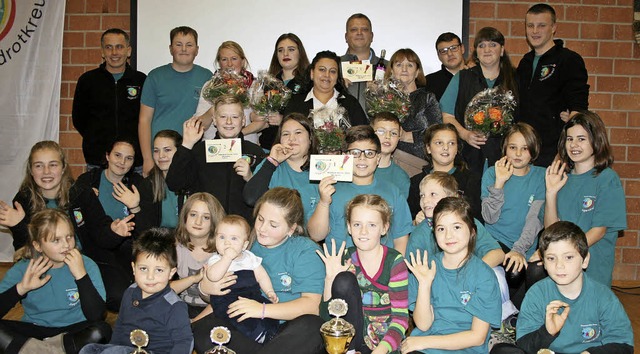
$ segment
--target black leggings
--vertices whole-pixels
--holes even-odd
[[[319,331],[323,321],[318,315],[303,315],[287,322],[280,327],[276,335],[267,343],[262,345],[248,338],[238,331],[233,328],[229,323],[211,314],[192,324],[196,352],[202,354],[214,346],[210,339],[210,332],[213,327],[219,326],[223,326],[229,329],[231,333],[231,341],[225,346],[239,353],[272,354],[292,353],[301,354],[319,354],[324,353],[324,344]]]
[[[29,338],[34,338],[40,340],[58,335],[62,333],[66,333],[63,337],[63,342],[66,353],[78,353],[83,346],[89,343],[99,343],[104,344],[109,342],[112,332],[111,327],[105,322],[100,321],[92,322],[86,321],[63,327],[46,327],[20,321],[0,320],[0,353],[14,354],[19,352],[22,347]]]
[[[345,300],[348,306],[348,312],[343,318],[354,326],[355,330],[355,335],[350,344],[349,349],[354,349],[364,354],[370,353],[371,351],[364,342],[363,330],[364,324],[364,318],[361,292],[355,275],[347,270],[338,274],[332,283],[331,294],[331,299],[341,299]]]

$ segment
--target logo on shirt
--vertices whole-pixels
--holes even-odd
[[[599,338],[600,334],[600,326],[597,324],[589,324],[585,325],[581,325],[581,335],[583,339],[583,343],[591,342]]]
[[[280,281],[281,285],[285,288],[279,291],[291,291],[292,278],[291,277],[288,273],[285,273],[280,275]]]
[[[534,200],[535,195],[533,194],[531,194],[528,200],[528,205],[529,207],[533,204],[532,203]]]
[[[75,221],[76,225],[79,227],[83,226],[84,222],[83,214],[82,213],[80,209],[81,208],[76,208],[73,210],[73,214]]]
[[[545,65],[542,65],[539,81],[543,81],[551,77],[554,73],[556,68],[556,64],[549,64]]]
[[[69,300],[69,305],[70,307],[75,306],[78,302],[80,297],[77,289],[68,289],[66,295],[68,302]]]
[[[131,100],[138,98],[139,92],[140,91],[138,86],[128,86],[127,89],[127,98]]]
[[[462,304],[465,306],[467,305],[471,298],[471,292],[469,291],[462,291],[460,292],[461,294],[460,299]]]
[[[593,210],[595,205],[595,196],[584,196],[582,203],[582,211],[584,212],[588,212]]]

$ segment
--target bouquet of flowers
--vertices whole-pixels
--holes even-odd
[[[513,122],[513,116],[517,104],[512,91],[505,91],[497,87],[489,89],[485,89],[474,96],[467,106],[465,113],[465,124],[467,129],[484,133],[487,137],[494,136],[502,136]]]
[[[377,113],[384,112],[389,112],[395,114],[402,123],[409,113],[410,100],[409,95],[403,91],[403,84],[394,78],[390,80],[377,80],[372,82],[367,88],[365,92],[365,97],[367,109],[367,114],[371,117]]]
[[[236,95],[245,106],[248,101],[246,79],[233,71],[225,70],[218,70],[212,77],[212,78],[203,85],[202,92],[202,97],[212,104],[215,104],[215,100],[222,95]]]
[[[315,133],[319,141],[319,150],[323,153],[340,151],[342,150],[345,134],[345,130],[349,128],[350,124],[346,116],[346,109],[342,107],[330,108],[325,106],[314,110],[309,114],[313,121]]]
[[[254,112],[262,116],[266,116],[270,113],[275,113],[281,111],[286,105],[291,97],[291,90],[285,86],[283,82],[268,74],[262,71],[258,75],[258,79],[254,81],[249,90],[249,103]]]

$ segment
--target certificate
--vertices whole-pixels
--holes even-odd
[[[344,79],[350,80],[352,82],[359,82],[372,81],[373,77],[373,67],[368,60],[363,61],[356,61],[350,62],[346,61],[341,63],[342,67],[342,71]]]
[[[235,162],[242,157],[241,138],[236,138],[234,139],[219,139],[205,140],[205,145],[206,163],[232,162]]]
[[[350,155],[310,155],[310,162],[309,173],[311,181],[316,181],[328,176],[333,176],[338,181],[351,182],[353,177],[353,164],[354,158]]]

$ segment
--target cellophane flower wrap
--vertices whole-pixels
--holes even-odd
[[[218,97],[225,95],[233,95],[238,97],[241,102],[245,105],[248,103],[248,87],[246,78],[239,74],[233,71],[223,70],[219,70],[215,72],[211,79],[204,84],[202,90],[202,97],[213,105]]]
[[[368,86],[365,92],[365,97],[368,116],[373,117],[376,113],[385,112],[390,112],[397,116],[402,123],[409,113],[410,101],[409,95],[403,91],[403,84],[394,78],[389,80],[376,80],[371,82]]]
[[[489,89],[485,89],[474,96],[467,106],[465,113],[465,124],[467,129],[483,133],[488,137],[492,136],[497,137],[502,136],[513,122],[513,116],[517,104],[514,96],[511,91],[505,91],[498,87]]]
[[[309,116],[313,121],[315,133],[319,141],[319,150],[324,153],[341,151],[343,147],[345,132],[351,125],[346,116],[346,109],[339,106],[336,108],[330,108],[325,106],[320,108],[312,110]]]
[[[271,113],[276,113],[281,111],[285,108],[291,97],[292,93],[290,89],[286,87],[282,81],[277,79],[273,76],[261,71],[258,75],[258,79],[254,81],[249,90],[249,102],[250,106],[258,115],[265,116]]]

